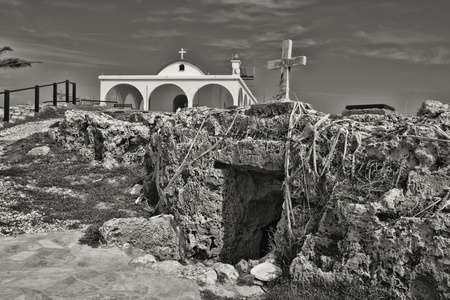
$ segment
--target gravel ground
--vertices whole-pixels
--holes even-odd
[[[1,176],[0,181],[0,236],[9,235],[14,235],[24,233],[34,233],[46,231],[63,230],[69,224],[48,224],[42,222],[43,215],[35,210],[28,213],[23,213],[17,212],[12,209],[17,204],[17,200],[27,197],[22,191],[23,187],[11,181],[7,177]],[[50,126],[61,120],[61,118],[25,123],[9,128],[0,131],[0,160],[9,146],[21,139],[26,138],[35,133],[48,131]],[[11,166],[0,162],[0,170],[7,170]],[[5,226],[8,224],[13,226]]]
[[[30,122],[22,124],[9,128],[0,131],[0,145],[4,147],[11,144],[16,141],[29,136],[35,133],[40,132],[44,132],[48,131],[49,127],[57,122],[62,121],[62,118],[57,118],[53,119],[49,119],[47,120]]]

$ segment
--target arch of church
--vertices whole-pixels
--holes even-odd
[[[221,108],[229,107],[234,105],[233,96],[227,88],[222,85],[218,84],[206,84],[200,87],[199,87],[197,91],[194,95],[192,101],[192,106],[203,106]]]
[[[142,107],[143,99],[142,95],[138,89],[134,86],[130,84],[117,84],[110,89],[107,93],[104,100],[116,102],[120,104],[132,104],[133,109],[138,109]]]
[[[175,84],[170,83],[168,84],[162,84],[155,88],[151,93],[149,97],[148,104],[149,110],[174,112],[182,104],[184,108],[184,101],[186,101],[186,107],[187,105],[187,98],[186,94],[182,88]]]
[[[246,96],[245,94],[244,99],[244,107],[248,106],[247,94]]]

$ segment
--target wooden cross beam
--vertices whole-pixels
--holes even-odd
[[[272,70],[273,69],[281,69],[280,93],[278,100],[289,100],[289,82],[290,68],[295,66],[306,65],[306,56],[292,57],[292,40],[284,40],[282,44],[282,58],[278,60],[269,61],[267,64],[267,68]]]

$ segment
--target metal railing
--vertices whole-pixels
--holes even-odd
[[[4,117],[3,122],[9,122],[10,118],[10,93],[17,92],[35,89],[35,107],[34,112],[37,113],[39,112],[40,102],[40,88],[53,86],[53,98],[52,100],[53,106],[57,106],[58,98],[57,100],[58,94],[57,88],[58,84],[65,83],[65,102],[70,103],[70,94],[69,96],[70,88],[70,84],[72,84],[72,102],[75,106],[76,102],[76,83],[65,80],[66,81],[57,82],[49,84],[43,85],[36,85],[33,87],[11,90],[4,90],[4,92],[0,92],[0,95],[4,93]]]

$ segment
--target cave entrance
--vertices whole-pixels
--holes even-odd
[[[234,167],[228,167],[224,170],[226,177],[226,183],[224,188],[222,216],[224,229],[223,246],[220,257],[221,261],[235,264],[241,259],[259,259],[270,251],[269,238],[271,230],[275,230],[282,213],[283,196],[282,187],[284,176],[283,172],[249,169]]]
[[[262,233],[260,244],[260,250],[259,257],[263,257],[269,253],[271,249],[270,248],[270,240],[271,236],[275,233],[280,218],[278,218],[263,228],[261,230],[261,235]]]

